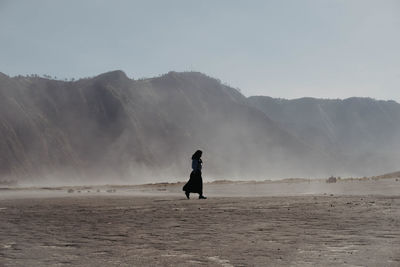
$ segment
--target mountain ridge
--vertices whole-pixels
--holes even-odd
[[[341,154],[331,153],[306,139],[294,128],[288,128],[284,117],[279,118],[253,103],[251,98],[247,98],[235,89],[222,84],[219,80],[198,72],[172,72],[153,78],[132,80],[123,71],[117,70],[74,81],[63,81],[44,78],[0,75],[0,133],[3,138],[0,144],[0,179],[12,178],[23,181],[67,181],[79,183],[84,181],[95,182],[111,182],[121,180],[135,183],[185,179],[190,169],[190,155],[198,148],[204,149],[205,175],[214,178],[271,178],[317,176],[360,172],[356,169],[340,160]]]
[[[369,165],[376,169],[379,164],[394,172],[398,167],[397,160],[400,156],[397,151],[400,134],[400,105],[394,101],[375,100],[371,98],[350,98],[342,100],[331,100],[308,98],[303,98],[292,100],[283,100],[260,96],[248,98],[249,104],[260,109],[271,118],[280,122],[286,130],[293,133],[299,138],[312,146],[331,151],[338,157],[343,159],[346,164],[360,164],[354,161],[357,156],[363,163],[365,170],[369,169]],[[385,168],[380,168],[380,172],[385,172]]]

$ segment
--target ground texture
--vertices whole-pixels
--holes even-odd
[[[400,196],[343,196],[319,195],[264,197],[212,197],[206,200],[186,199],[178,195],[168,196],[115,196],[78,195],[63,197],[0,199],[0,266],[200,266],[400,266]]]

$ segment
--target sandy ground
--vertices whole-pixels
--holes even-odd
[[[65,189],[53,189],[0,190],[0,266],[201,266],[400,266],[400,182],[385,180],[386,181],[343,182],[335,184],[315,183],[233,184],[205,184],[205,191],[210,198],[206,200],[186,199],[180,190],[180,185],[171,186],[117,187],[116,192],[106,191],[111,189],[80,188],[69,194]]]

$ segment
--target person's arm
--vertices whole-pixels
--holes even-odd
[[[198,168],[198,161],[194,159],[192,161],[192,168],[193,170],[197,170]]]

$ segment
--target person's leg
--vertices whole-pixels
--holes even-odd
[[[203,195],[203,183],[201,175],[201,173],[198,175],[200,176],[199,179],[200,180],[199,187],[200,187],[199,190],[200,188],[199,195],[199,199],[208,199],[204,196]]]
[[[195,173],[192,171],[190,175],[189,181],[184,185],[183,190],[184,192],[185,190],[185,194],[188,200],[189,198],[190,200],[190,192],[192,192],[193,187],[195,179]]]

